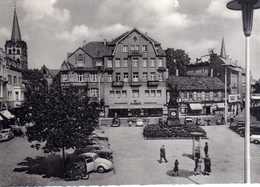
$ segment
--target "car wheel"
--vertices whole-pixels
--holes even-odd
[[[253,144],[259,144],[260,142],[257,140],[252,141],[255,143]]]
[[[97,169],[97,172],[100,173],[104,173],[105,172],[105,168],[103,166],[99,166]]]

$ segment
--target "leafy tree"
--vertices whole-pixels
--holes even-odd
[[[88,144],[88,137],[93,131],[97,124],[98,116],[97,105],[89,102],[89,99],[86,94],[86,90],[83,92],[79,92],[77,88],[71,86],[66,89],[61,90],[59,86],[57,85],[48,90],[31,90],[27,92],[29,100],[25,102],[26,115],[24,116],[26,122],[31,122],[31,126],[27,127],[27,133],[28,141],[32,143],[32,147],[38,149],[42,148],[46,152],[58,152],[62,151],[62,156],[63,162],[65,165],[65,149],[73,148],[77,148]]]
[[[180,70],[179,71],[179,75],[181,76],[184,76],[186,73],[186,64],[187,66],[190,62],[190,58],[189,56],[184,50],[180,49],[176,49],[176,50],[172,48],[168,48],[165,52],[166,52],[166,57],[167,67],[169,71],[169,75],[176,75],[176,69]]]

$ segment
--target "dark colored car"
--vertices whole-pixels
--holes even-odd
[[[65,174],[65,179],[68,180],[74,180],[87,179],[89,178],[89,174],[88,174],[86,165],[85,160],[80,157],[73,157],[75,158],[70,158],[67,160]]]

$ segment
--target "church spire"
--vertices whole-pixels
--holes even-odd
[[[18,21],[18,19],[16,11],[16,7],[15,5],[14,10],[13,23],[12,30],[11,41],[20,41],[22,40],[21,35],[20,29]]]
[[[225,46],[224,38],[223,36],[221,46],[220,57],[221,57],[225,59],[227,58],[227,56]]]

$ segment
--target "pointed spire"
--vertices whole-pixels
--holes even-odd
[[[223,36],[221,46],[220,57],[221,57],[225,59],[227,58],[227,56],[225,46],[224,38]]]
[[[21,35],[20,29],[18,21],[18,19],[16,11],[16,6],[15,4],[14,11],[13,21],[12,32],[11,41],[20,41],[22,40]]]

